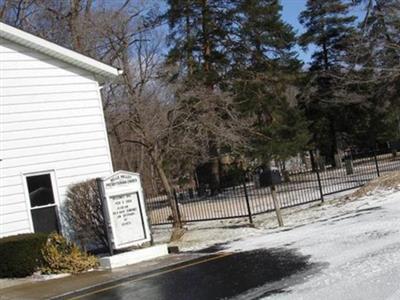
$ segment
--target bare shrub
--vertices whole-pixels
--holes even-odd
[[[95,180],[89,180],[70,186],[67,191],[64,211],[66,220],[72,232],[72,238],[80,244],[85,249],[99,249],[108,247],[107,236],[105,230],[102,208],[101,197]]]

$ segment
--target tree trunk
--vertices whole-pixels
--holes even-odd
[[[0,10],[0,19],[3,19],[3,17],[7,9],[7,6],[8,2],[6,1],[2,3],[4,4],[3,5],[1,9]]]
[[[188,70],[188,73],[190,76],[193,75],[193,67],[192,50],[192,46],[187,42],[186,49],[186,58]],[[187,13],[185,21],[186,21],[186,41],[188,41],[192,40],[191,39],[191,30],[189,12],[189,8],[187,8]]]
[[[203,60],[204,58],[203,67],[204,71],[207,76],[210,71],[210,59],[211,47],[209,37],[209,32],[208,28],[209,24],[209,10],[207,0],[202,0],[202,21],[203,47]]]
[[[144,171],[145,153],[145,148],[142,146],[140,146],[140,156],[139,165],[138,167],[139,173],[143,173]]]
[[[71,0],[70,4],[71,6],[70,12],[68,20],[68,25],[70,30],[73,48],[73,49],[78,51],[82,53],[84,51],[78,27],[79,18],[80,4],[80,0]]]
[[[170,205],[172,213],[173,223],[173,227],[176,228],[182,228],[182,224],[180,219],[177,205],[174,199],[173,191],[171,186],[169,182],[163,167],[162,166],[162,162],[155,158],[153,153],[149,153],[149,154],[153,161],[155,168],[156,168],[162,182],[164,188],[168,196],[168,198]]]
[[[323,55],[324,67],[325,71],[328,71],[329,69],[329,64],[328,51],[325,41],[322,46],[323,48]]]
[[[114,127],[112,130],[112,132],[117,143],[119,147],[119,149],[123,158],[123,162],[125,166],[128,171],[132,171],[132,169],[129,161],[127,158],[128,156],[125,150],[125,146],[124,146],[116,128]]]
[[[334,121],[333,119],[330,119],[330,127],[331,143],[331,147],[330,154],[332,166],[336,168],[337,167],[339,167],[337,163],[336,156],[338,153],[338,147],[337,142],[336,131]]]
[[[211,159],[210,164],[210,182],[211,194],[214,195],[218,194],[220,190],[220,166],[218,157]]]
[[[314,151],[313,150],[309,150],[311,165],[312,170],[314,173],[317,169],[317,165],[315,161]]]
[[[202,33],[202,45],[203,65],[203,69],[206,87],[212,92],[215,83],[210,74],[213,73],[211,53],[213,48],[213,46],[211,38],[210,33],[212,29],[210,14],[210,5],[208,0],[203,0],[201,1]],[[212,195],[219,193],[220,189],[220,174],[219,153],[217,145],[213,141],[214,137],[212,133],[209,133],[211,142],[209,146],[209,153],[212,158],[209,162],[209,171],[210,182],[209,182],[211,190]]]

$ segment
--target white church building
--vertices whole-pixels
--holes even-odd
[[[109,176],[113,171],[101,99],[100,88],[103,83],[116,80],[122,71],[105,64],[0,22],[0,237],[31,232],[47,232],[60,229],[59,208],[64,200],[67,187],[74,183],[98,177]]]

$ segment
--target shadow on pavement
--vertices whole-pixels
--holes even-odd
[[[293,250],[282,248],[273,249],[261,249],[250,251],[234,253],[218,257],[214,257],[208,261],[206,259],[202,262],[190,265],[186,267],[168,271],[149,277],[125,282],[113,287],[90,293],[86,295],[82,295],[81,299],[184,299],[194,300],[201,299],[221,299],[236,298],[242,294],[248,294],[247,299],[256,299],[248,292],[256,289],[255,295],[262,296],[283,292],[288,284],[268,284],[277,283],[296,274],[303,274],[318,271],[315,264],[309,262],[310,256],[304,256]],[[219,250],[216,248],[207,250]],[[297,276],[303,278],[305,276]]]

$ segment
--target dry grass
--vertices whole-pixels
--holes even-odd
[[[400,172],[393,172],[386,174],[383,176],[378,178],[371,181],[361,188],[359,189],[351,195],[351,197],[358,198],[362,197],[372,192],[377,189],[400,189]]]

